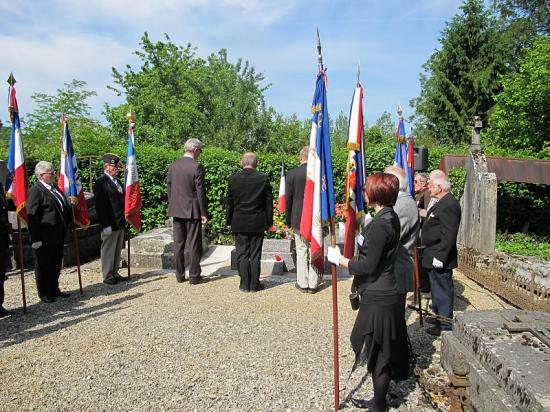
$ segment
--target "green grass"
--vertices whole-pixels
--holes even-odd
[[[546,260],[550,260],[550,243],[543,239],[539,239],[531,235],[520,233],[505,234],[497,233],[496,242],[496,249],[501,252],[524,256],[536,256]]]

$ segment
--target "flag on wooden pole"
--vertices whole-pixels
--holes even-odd
[[[278,207],[279,211],[283,212],[286,211],[286,202],[285,181],[285,177],[284,162],[282,162],[281,166],[280,183],[279,190],[278,203]]]
[[[134,145],[134,132],[135,122],[132,117],[130,119],[128,133],[128,145],[125,180],[125,211],[124,211],[126,219],[137,231],[141,231],[141,210],[142,202],[140,192],[138,173]]]
[[[347,147],[348,153],[347,168],[346,191],[345,205],[346,217],[344,247],[344,251],[343,255],[347,258],[352,258],[355,250],[355,242],[356,232],[359,227],[358,221],[364,214],[363,190],[365,178],[364,137],[363,124],[363,112],[362,107],[363,93],[363,89],[359,81],[355,90],[350,111],[348,140]]]
[[[89,213],[82,186],[71,136],[67,119],[63,113],[61,120],[63,131],[61,142],[61,153],[59,177],[57,184],[60,191],[64,193],[74,207],[74,216],[76,225],[85,228],[89,226],[90,222]]]
[[[25,167],[25,162],[18,104],[16,95],[14,74],[10,74],[8,81],[9,85],[8,94],[8,108],[11,124],[11,129],[8,158],[7,166],[8,172],[6,179],[5,186],[6,197],[11,198],[16,207],[16,213],[23,221],[27,222],[26,202],[27,198],[28,182]]]

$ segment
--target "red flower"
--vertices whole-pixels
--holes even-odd
[[[277,255],[275,255],[274,259],[278,262],[282,260],[281,256]]]

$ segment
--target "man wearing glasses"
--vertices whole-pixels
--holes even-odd
[[[187,139],[184,148],[185,152],[182,158],[178,159],[170,165],[167,178],[168,204],[168,216],[173,218],[173,230],[174,256],[177,282],[181,283],[185,281],[185,266],[184,251],[188,252],[189,278],[189,283],[193,285],[203,283],[207,280],[201,276],[200,260],[202,255],[202,225],[207,223],[207,202],[204,181],[204,168],[197,161],[204,145],[201,141],[195,138]]]
[[[35,167],[35,175],[38,180],[29,191],[26,207],[28,215],[29,230],[32,243],[32,247],[35,251],[35,271],[38,295],[43,302],[48,303],[55,302],[56,298],[65,298],[70,295],[59,290],[59,279],[62,263],[64,240],[70,221],[70,207],[63,193],[59,191],[54,183],[53,165],[46,161],[39,161]]]
[[[124,210],[124,187],[117,178],[119,170],[119,157],[110,153],[103,155],[104,169],[104,174],[96,180],[93,190],[95,198],[95,203],[96,211],[100,226],[102,231],[101,236],[102,242],[100,255],[103,279],[103,283],[113,285],[119,282],[127,280],[127,278],[121,276],[118,272],[120,265],[120,259],[124,238],[125,221]]]

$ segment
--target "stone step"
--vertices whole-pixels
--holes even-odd
[[[442,344],[442,365],[447,371],[451,371],[453,362],[461,352],[471,360],[472,374],[470,395],[475,409],[484,411],[513,410],[546,411],[550,410],[550,349],[529,332],[511,333],[504,326],[504,322],[513,322],[517,318],[528,319],[541,325],[546,325],[546,332],[550,326],[550,313],[545,313],[506,309],[456,313],[452,333],[443,333]],[[511,410],[509,404],[514,405]],[[499,391],[503,390],[505,396]]]

